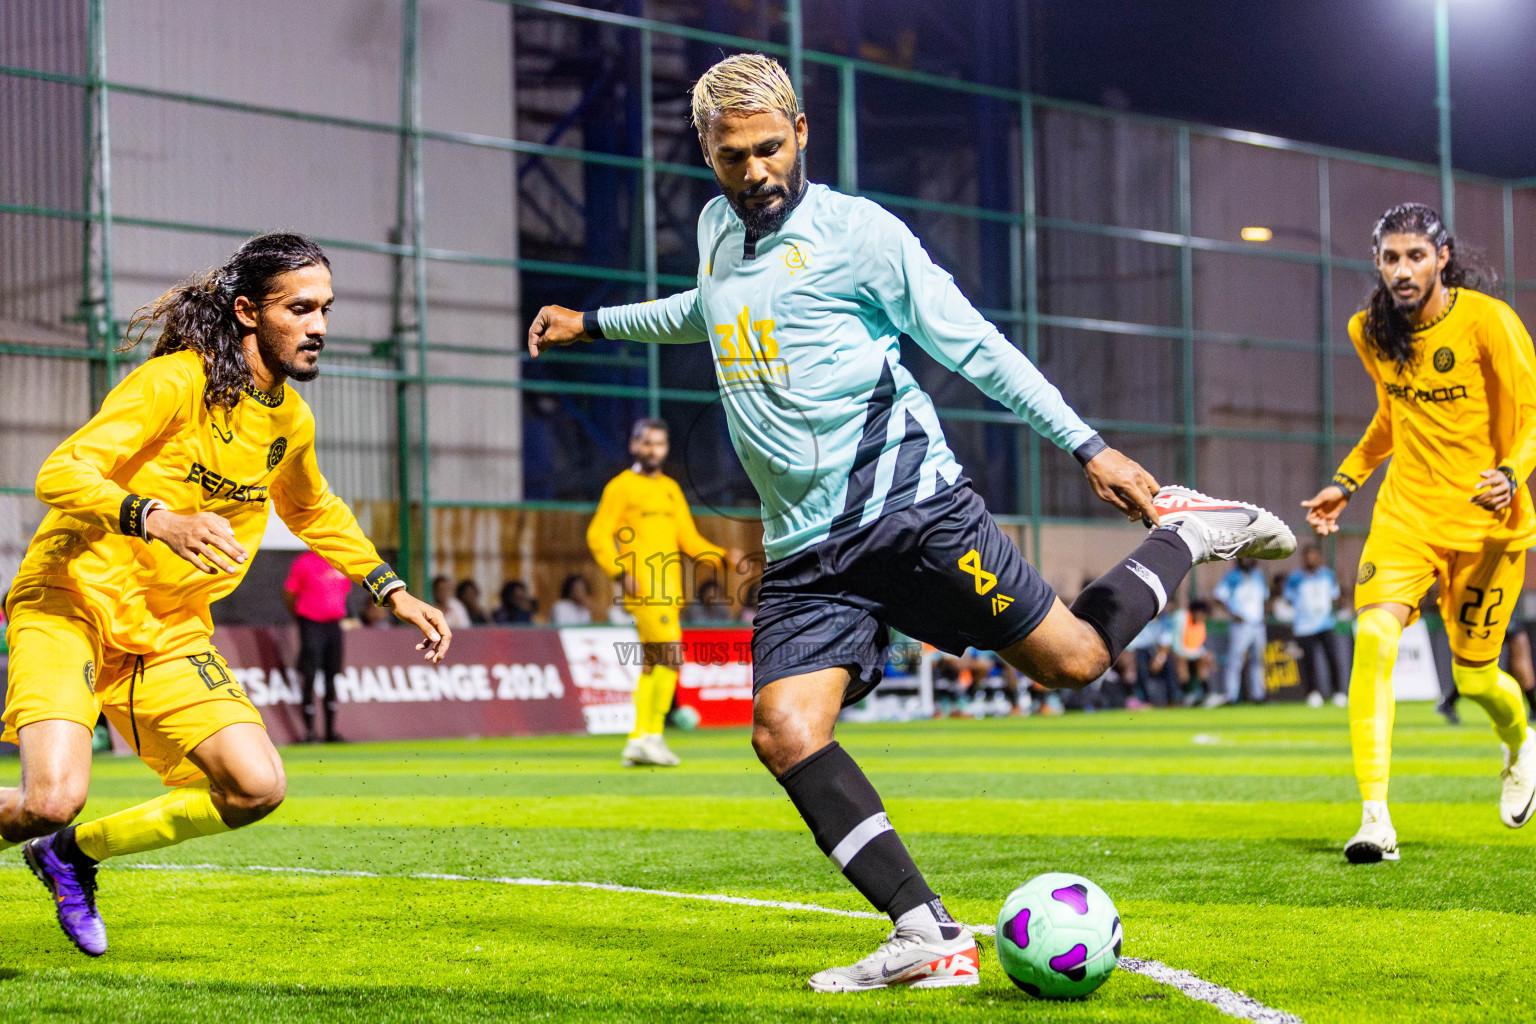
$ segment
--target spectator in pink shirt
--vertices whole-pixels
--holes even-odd
[[[285,603],[299,625],[300,645],[297,666],[300,677],[306,743],[316,742],[314,702],[316,670],[323,670],[325,682],[323,702],[326,742],[339,742],[341,737],[335,731],[336,696],[334,679],[342,669],[343,643],[341,621],[346,615],[346,600],[352,586],[349,579],[313,551],[306,551],[293,562],[284,590]]]

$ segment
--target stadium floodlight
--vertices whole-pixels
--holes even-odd
[[[1261,226],[1248,226],[1241,229],[1240,236],[1244,241],[1253,242],[1266,242],[1272,240],[1273,232],[1270,228]]]

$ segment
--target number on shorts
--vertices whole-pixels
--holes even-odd
[[[1468,591],[1476,595],[1476,600],[1467,600],[1462,604],[1457,620],[1464,626],[1475,628],[1479,626],[1491,628],[1495,625],[1494,616],[1504,599],[1504,588],[1483,588],[1467,587]],[[1483,603],[1486,597],[1490,593],[1496,596],[1492,604],[1483,609]],[[1478,623],[1476,612],[1483,610],[1482,622]]]
[[[234,681],[219,662],[216,653],[208,652],[204,654],[187,656],[189,661],[198,671],[201,678],[210,691],[233,683]]]

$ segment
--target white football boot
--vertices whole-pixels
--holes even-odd
[[[1319,691],[1313,691],[1308,694],[1306,701],[1307,705],[1312,708],[1322,708],[1325,702],[1323,697]]]
[[[628,739],[621,755],[621,767],[631,767],[654,766],[650,753],[644,742],[644,737]]]
[[[1296,551],[1296,539],[1289,527],[1272,513],[1258,506],[1240,501],[1215,499],[1182,485],[1169,485],[1160,489],[1153,502],[1163,526],[1176,528],[1191,549],[1194,563],[1249,557],[1263,559],[1278,559],[1287,557]]]
[[[681,760],[667,745],[663,735],[658,733],[645,736],[640,740],[650,757],[650,764],[665,767],[672,767],[680,764]]]
[[[1511,828],[1520,828],[1530,820],[1536,799],[1536,733],[1528,726],[1525,741],[1513,757],[1508,748],[1504,747],[1504,767],[1501,773],[1502,789],[1500,804],[1500,816],[1504,824]]]
[[[1395,861],[1400,859],[1395,831],[1385,808],[1378,812],[1369,806],[1363,808],[1361,827],[1354,837],[1345,845],[1344,852],[1347,859],[1355,864],[1376,863],[1384,860]]]
[[[896,986],[916,989],[979,985],[979,956],[974,936],[968,928],[958,927],[957,937],[949,941],[930,933],[895,929],[874,953],[852,965],[824,970],[812,976],[807,983],[816,992],[840,992],[867,991]]]

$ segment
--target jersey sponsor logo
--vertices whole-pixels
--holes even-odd
[[[267,500],[268,486],[262,486],[241,484],[218,473],[198,463],[194,462],[183,482],[198,482],[209,498],[224,498],[231,501],[263,503]]]
[[[269,469],[275,468],[282,459],[286,453],[287,445],[287,441],[286,437],[279,437],[270,445],[267,460],[267,465]]]
[[[957,566],[974,577],[975,591],[978,595],[986,595],[998,584],[996,575],[983,569],[980,562],[979,552],[973,548],[957,561]]]
[[[93,660],[86,660],[83,665],[83,679],[88,692],[94,693],[96,667]]]
[[[1377,568],[1373,562],[1366,561],[1361,564],[1358,571],[1357,580],[1357,585],[1366,583],[1372,579],[1376,573]]]
[[[1392,383],[1385,383],[1384,387],[1390,396],[1401,400],[1434,403],[1450,402],[1467,396],[1466,386],[1459,385],[1426,390]]]
[[[788,363],[778,358],[778,341],[772,336],[777,324],[773,318],[752,319],[749,309],[745,305],[734,323],[714,325],[714,331],[719,339],[717,357],[721,382],[727,385],[758,381],[787,385]]]
[[[1448,372],[1455,366],[1455,355],[1449,347],[1442,347],[1433,354],[1432,362],[1434,369],[1442,374]]]
[[[995,616],[1008,608],[1013,603],[1015,599],[1009,596],[1000,593],[995,595],[992,600],[992,611]]]
[[[808,268],[809,256],[798,244],[792,244],[781,259],[792,277],[796,272]]]
[[[216,423],[210,422],[210,426],[217,437],[226,444],[232,443],[234,436],[232,429],[226,430],[221,429]]]

